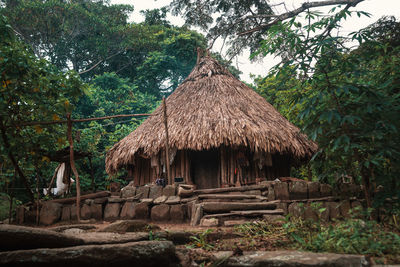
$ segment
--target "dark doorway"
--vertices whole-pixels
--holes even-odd
[[[193,179],[194,184],[197,185],[197,189],[215,188],[219,188],[219,177],[218,173],[219,169],[219,158],[217,149],[211,149],[213,150],[199,151],[192,151],[190,155],[191,157],[191,175]]]

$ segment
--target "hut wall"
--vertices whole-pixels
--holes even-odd
[[[184,150],[177,151],[173,162],[170,167],[172,178],[179,177],[183,177],[186,184],[197,184],[201,187],[226,187],[255,184],[257,178],[264,180],[273,180],[279,177],[285,177],[290,176],[290,157],[286,155],[282,155],[276,154],[271,156],[272,162],[272,166],[263,165],[260,170],[258,163],[254,158],[254,153],[247,150],[238,148],[236,149],[222,146],[216,151],[218,163],[213,165],[214,170],[208,171],[207,166],[203,166],[204,170],[202,173],[193,173],[196,171],[194,166],[199,159],[194,156],[196,152]],[[135,181],[136,186],[153,183],[159,177],[167,177],[162,172],[162,165],[156,167],[151,165],[151,159],[136,157],[134,165],[128,165],[128,176]],[[197,176],[197,180],[200,174],[203,178],[196,182],[192,179]],[[214,181],[202,181],[202,179],[209,179]],[[200,163],[196,168],[202,168]]]

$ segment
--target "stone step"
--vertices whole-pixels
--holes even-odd
[[[273,210],[253,210],[247,211],[249,210],[243,211],[232,211],[228,213],[212,214],[206,215],[202,217],[208,219],[212,218],[216,218],[233,217],[260,217],[264,215],[283,215],[284,211],[281,209],[277,209]]]
[[[203,211],[207,213],[224,213],[233,211],[252,210],[271,210],[276,209],[278,201],[272,201],[268,202],[252,203],[228,202],[206,202],[201,204],[202,206]]]

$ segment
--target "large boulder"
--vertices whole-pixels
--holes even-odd
[[[148,219],[149,217],[149,202],[142,202],[135,205],[135,218],[138,219]]]
[[[84,204],[81,208],[80,211],[81,219],[86,220],[90,219],[91,217],[91,210],[89,205],[88,204]]]
[[[337,219],[340,217],[339,203],[335,202],[326,202],[326,204],[329,210],[329,216],[330,220]]]
[[[102,220],[103,216],[103,211],[102,206],[103,205],[99,204],[92,203],[90,206],[91,216],[93,219],[98,220]]]
[[[184,221],[186,216],[185,215],[186,205],[179,204],[177,205],[172,205],[170,208],[170,215],[171,221],[176,222],[182,222]]]
[[[119,218],[120,208],[121,207],[120,203],[108,203],[105,208],[104,213],[104,220],[110,221],[115,220]]]
[[[327,197],[332,196],[332,187],[330,185],[326,184],[320,184],[320,196],[323,197]]]
[[[147,197],[154,199],[155,199],[161,196],[162,195],[163,187],[161,186],[155,185],[150,187],[149,196]]]
[[[61,221],[70,221],[71,219],[71,206],[63,206],[62,210]]]
[[[0,250],[4,251],[5,250],[32,249],[44,247],[51,248],[56,248],[80,245],[83,244],[83,240],[79,238],[69,236],[49,230],[37,228],[21,226],[9,225],[0,225]]]
[[[289,189],[290,195],[290,199],[294,200],[297,199],[307,199],[308,195],[308,190],[307,183],[304,181],[295,181],[290,184]]]
[[[140,198],[148,198],[149,194],[150,188],[149,186],[141,186],[136,189],[136,195],[140,195]]]
[[[320,183],[318,182],[309,182],[307,186],[308,186],[308,198],[312,199],[313,198],[319,198],[320,196],[320,192],[319,187],[320,189]]]
[[[163,190],[162,195],[169,196],[175,196],[176,194],[176,189],[174,185],[166,185]]]
[[[33,250],[27,250],[4,252],[0,252],[0,266],[12,266],[16,265],[21,266],[85,266],[105,267],[118,266],[116,267],[127,266],[155,267],[162,266],[178,266],[178,260],[175,251],[175,247],[171,241],[142,241],[122,244],[94,245],[88,245],[64,248],[50,249],[46,248]]]
[[[135,207],[136,203],[132,202],[125,202],[125,203],[122,208],[120,215],[120,218],[123,219],[133,219],[135,216]]]
[[[275,198],[275,199],[280,200],[289,200],[289,196],[288,183],[284,182],[282,182],[274,184]]]
[[[160,204],[162,205],[157,205],[152,208],[151,211],[151,219],[154,221],[169,221],[170,219],[170,206],[166,204]]]
[[[58,203],[50,202],[45,202],[42,206],[41,210],[40,211],[40,223],[45,225],[49,225],[54,224],[54,223],[59,221],[61,217],[62,207],[62,205]]]
[[[136,187],[132,186],[127,186],[121,189],[121,197],[123,198],[134,197],[136,194]]]

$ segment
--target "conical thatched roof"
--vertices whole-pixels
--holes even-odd
[[[201,58],[190,74],[174,92],[166,99],[169,137],[169,144],[171,148],[182,149],[203,150],[221,146],[223,144],[227,146],[247,146],[253,151],[260,150],[272,153],[289,153],[295,158],[300,159],[310,157],[317,148],[316,144],[307,139],[305,135],[301,134],[299,129],[287,120],[270,104],[253,90],[234,77],[228,70],[223,67],[213,58],[207,56]],[[161,104],[149,118],[142,123],[137,129],[116,144],[108,151],[106,161],[106,169],[108,173],[115,173],[117,169],[131,162],[136,153],[147,156],[153,155],[164,149],[165,141],[165,130],[163,122],[163,110]]]

